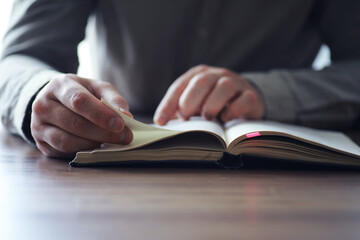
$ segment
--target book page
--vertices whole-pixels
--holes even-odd
[[[180,119],[172,120],[166,125],[165,126],[153,125],[159,128],[171,130],[176,131],[200,131],[211,132],[225,140],[225,134],[223,128],[219,123],[212,121],[204,120],[203,118],[199,117],[193,117],[186,121]]]
[[[360,156],[360,147],[357,145],[349,138],[341,132],[322,130],[300,126],[270,121],[251,121],[238,120],[227,123],[226,128],[225,133],[228,147],[236,138],[246,138],[264,135],[289,136],[302,141],[317,145],[325,146],[328,148],[341,152],[349,153]]]
[[[115,111],[121,116],[124,121],[126,126],[132,131],[133,135],[133,140],[130,144],[126,145],[109,144],[105,144],[101,147],[101,151],[109,151],[128,150],[144,146],[157,141],[178,135],[187,132],[199,131],[203,132],[207,132],[213,135],[216,135],[225,147],[224,138],[224,133],[222,127],[216,123],[199,119],[194,119],[189,121],[171,120],[167,125],[163,126],[152,124],[146,124],[131,118],[120,111],[114,108],[108,103],[103,99],[102,100],[103,103]],[[100,150],[97,149],[93,151]]]

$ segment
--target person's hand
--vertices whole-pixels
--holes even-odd
[[[166,124],[169,120],[180,117],[186,120],[193,116],[200,115],[206,119],[211,120],[217,118],[224,122],[232,120],[236,118],[257,119],[262,119],[264,116],[264,104],[261,95],[247,80],[236,73],[226,69],[202,65],[192,68],[176,80],[170,87],[156,110],[154,117],[154,122],[160,125]]]
[[[105,143],[127,144],[131,142],[133,137],[132,132],[125,126],[121,117],[114,111],[98,100],[102,97],[112,105],[132,117],[126,101],[115,89],[111,84],[104,82],[87,79],[70,74],[64,74],[54,78],[39,92],[32,105],[31,127],[31,132],[38,148],[44,155],[54,157],[68,157],[73,156],[75,152],[82,150],[98,147],[101,143]]]

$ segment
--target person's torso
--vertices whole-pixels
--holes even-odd
[[[238,0],[190,0],[174,1],[156,0],[152,1],[138,0],[127,1],[117,0],[99,0],[97,9],[95,13],[96,21],[96,47],[95,52],[99,68],[98,77],[114,84],[129,102],[130,109],[136,112],[153,111],[172,82],[191,67],[200,64],[205,64],[226,68],[238,72],[264,71],[282,68],[290,69],[310,67],[321,45],[320,35],[314,20],[313,15],[315,0]]]

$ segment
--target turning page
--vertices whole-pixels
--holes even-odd
[[[150,144],[160,140],[168,138],[187,132],[207,132],[217,136],[221,142],[224,142],[225,136],[223,129],[220,125],[215,122],[207,121],[200,118],[194,118],[189,121],[175,120],[170,121],[166,126],[162,126],[146,124],[131,118],[120,111],[114,108],[108,103],[103,99],[102,100],[103,103],[115,111],[121,116],[124,121],[126,126],[132,131],[133,135],[133,140],[130,144],[126,145],[109,144],[105,144],[99,149],[94,150],[95,153],[98,150],[104,151],[129,150]]]

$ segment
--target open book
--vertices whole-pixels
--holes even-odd
[[[342,133],[338,132],[320,130],[269,121],[253,121],[235,120],[224,125],[199,118],[193,118],[188,121],[172,120],[165,126],[158,126],[145,124],[131,118],[113,108],[123,118],[126,125],[132,130],[134,138],[131,144],[127,145],[103,144],[100,148],[89,151],[82,151],[77,153],[75,158],[69,165],[78,166],[89,164],[100,164],[131,161],[159,161],[166,160],[221,161],[226,164],[226,158],[224,161],[224,154],[228,158],[232,156],[254,156],[295,161],[303,161],[316,163],[360,166],[360,147]],[[241,157],[233,157],[231,165],[237,161],[241,162]],[[104,103],[112,108],[108,103]]]

